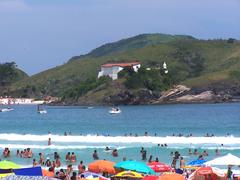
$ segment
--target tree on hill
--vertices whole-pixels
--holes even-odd
[[[1,85],[5,85],[9,83],[10,83],[15,80],[17,75],[16,68],[16,63],[14,62],[6,62],[8,63],[4,63],[0,64],[0,83]]]
[[[168,89],[173,83],[172,82],[171,77],[167,74],[162,74],[160,70],[158,69],[154,69],[148,70],[147,71],[145,67],[141,67],[138,71],[138,73],[130,69],[132,68],[126,68],[118,74],[120,78],[125,78],[125,82],[124,83],[127,88],[132,89],[136,89],[143,88],[154,91],[160,91]]]

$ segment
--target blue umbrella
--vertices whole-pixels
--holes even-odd
[[[114,165],[116,166],[113,166],[117,169],[131,170],[134,171],[147,174],[155,174],[155,172],[148,166],[144,163],[136,161],[124,161],[120,162]]]
[[[188,166],[202,166],[205,164],[202,164],[206,162],[206,160],[202,160],[198,159],[199,160],[195,160],[188,163]]]
[[[85,172],[80,175],[83,175],[85,179],[86,178],[90,177],[95,178],[101,178],[99,177],[103,178],[103,176],[99,174],[91,172],[85,171],[87,172]]]

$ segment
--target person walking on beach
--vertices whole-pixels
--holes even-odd
[[[94,160],[98,160],[99,158],[97,153],[97,149],[96,151],[95,149],[92,156]]]

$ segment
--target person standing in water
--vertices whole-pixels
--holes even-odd
[[[52,145],[51,144],[51,138],[49,138],[48,141],[48,146]]]
[[[97,152],[97,150],[94,150],[93,155],[92,155],[94,160],[98,160],[99,158]]]
[[[180,160],[180,169],[184,169],[185,165],[185,163],[183,157],[181,157]]]

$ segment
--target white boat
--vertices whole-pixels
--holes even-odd
[[[43,114],[47,114],[47,111],[45,110],[39,110],[38,113]]]
[[[121,113],[121,110],[118,108],[110,108],[112,109],[108,112],[111,114],[117,114]]]
[[[40,114],[47,114],[47,111],[45,109],[44,110],[42,106],[38,105],[38,110],[36,111]]]
[[[0,112],[7,112],[15,110],[14,109],[9,107],[7,108],[2,108],[1,107]]]

